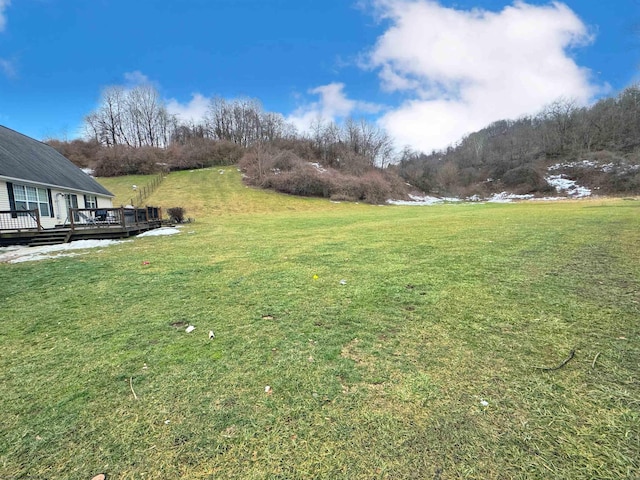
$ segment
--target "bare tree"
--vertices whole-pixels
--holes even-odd
[[[363,119],[356,121],[350,118],[345,122],[344,131],[345,141],[351,150],[355,153],[365,158],[371,166],[375,166],[383,168],[390,162],[394,151],[393,142],[391,138],[386,131],[371,123]]]
[[[168,145],[172,132],[177,126],[177,120],[167,112],[166,108],[156,89],[148,85],[142,85],[129,90],[119,86],[111,86],[103,90],[99,107],[85,117],[85,129],[87,136],[96,140],[106,146],[123,145],[133,147],[149,146],[164,147]]]
[[[292,137],[295,133],[295,128],[286,122],[282,115],[270,112],[265,112],[261,104],[257,99],[245,98],[229,100],[218,97],[211,100],[205,119],[206,129],[209,137],[218,140],[226,140],[242,146],[246,148],[258,141],[273,141],[279,139]]]
[[[576,99],[561,98],[545,107],[539,115],[544,122],[543,135],[543,142],[547,153],[560,154],[566,151],[571,144],[572,130],[575,124],[575,115],[578,109]]]
[[[102,93],[100,105],[97,110],[91,113],[85,117],[85,128],[89,136],[104,145],[108,146],[112,146],[129,143],[124,131],[123,125],[126,115],[126,92],[122,87],[116,86],[112,86],[104,89]]]

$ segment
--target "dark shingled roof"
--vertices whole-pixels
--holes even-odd
[[[109,196],[114,196],[110,192],[53,148],[43,143],[0,125],[0,176],[8,177],[41,184]]]

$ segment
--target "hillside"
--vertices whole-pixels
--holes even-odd
[[[232,215],[270,214],[292,212],[312,212],[318,210],[343,210],[349,207],[345,205],[315,198],[292,196],[246,186],[242,181],[242,174],[234,167],[219,167],[188,171],[181,171],[169,173],[156,191],[144,201],[145,204],[162,206],[164,209],[178,206],[186,208],[188,217],[194,218],[198,221],[205,220],[212,220],[219,216]],[[132,176],[101,178],[97,179],[115,195],[114,205],[126,204],[130,201],[133,183],[140,187],[151,181],[155,176]]]
[[[398,167],[399,174],[407,181],[427,192],[461,196],[484,196],[503,191],[520,194],[554,195],[554,180],[570,180],[600,195],[640,194],[640,84],[628,88],[615,97],[603,99],[588,107],[581,107],[569,99],[561,99],[546,107],[537,114],[513,120],[501,120],[468,135],[445,151],[428,153],[405,151]]]
[[[235,166],[241,168],[246,183],[260,188],[302,196],[323,197],[338,201],[358,201],[380,205],[389,199],[408,199],[410,194],[477,199],[488,199],[498,194],[541,196],[583,196],[590,192],[597,195],[639,195],[640,188],[640,85],[632,85],[614,97],[604,98],[590,106],[579,106],[570,99],[560,99],[535,114],[516,119],[501,120],[469,134],[445,150],[427,153],[399,147],[383,129],[364,120],[346,119],[343,124],[317,122],[311,132],[298,132],[280,116],[263,110],[258,101],[218,101],[210,113],[214,116],[194,125],[177,125],[161,145],[132,144],[99,134],[90,140],[66,142],[51,140],[50,144],[81,167],[93,167],[96,175],[104,177]],[[120,131],[122,126],[113,125],[111,130]]]

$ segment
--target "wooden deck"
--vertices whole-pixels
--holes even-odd
[[[85,239],[114,239],[125,238],[170,224],[162,219],[161,209],[154,207],[142,208],[70,209],[67,223],[58,225],[54,228],[43,228],[37,211],[0,211],[0,246],[17,245],[27,245],[32,246],[56,244]]]

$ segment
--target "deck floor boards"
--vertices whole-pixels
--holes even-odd
[[[153,221],[151,222],[142,222],[135,224],[125,226],[119,225],[101,225],[75,226],[72,230],[69,226],[64,226],[38,231],[34,230],[10,231],[0,231],[0,246],[17,245],[28,245],[42,234],[66,233],[69,241],[73,241],[87,239],[104,239],[125,238],[136,235],[149,230],[160,228],[164,224],[160,221]]]

